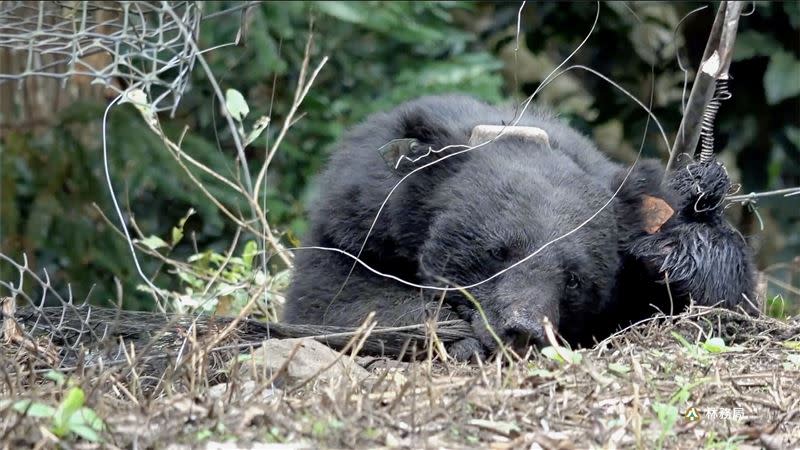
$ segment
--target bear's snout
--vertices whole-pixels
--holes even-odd
[[[529,346],[540,348],[546,345],[546,338],[542,321],[542,315],[530,310],[527,308],[512,308],[505,313],[501,323],[499,336],[506,344],[511,346],[516,352],[524,354],[527,350]]]
[[[500,336],[502,340],[513,348],[517,352],[524,352],[529,346],[541,347],[545,341],[544,330],[537,320],[532,319],[509,320],[505,323]]]

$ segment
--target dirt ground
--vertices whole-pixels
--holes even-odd
[[[435,346],[412,362],[380,357],[351,356],[352,348],[343,354],[295,340],[270,354],[267,346],[262,351],[190,352],[184,340],[174,358],[182,364],[141,364],[141,350],[130,346],[116,361],[94,358],[85,352],[67,366],[56,348],[46,348],[39,342],[17,338],[6,328],[0,363],[0,440],[4,448],[248,448],[271,449],[328,448],[489,448],[493,449],[672,448],[758,448],[779,449],[800,447],[800,320],[753,319],[726,310],[694,309],[671,320],[651,320],[613,336],[591,349],[572,351],[559,346],[521,358],[509,353],[484,363],[458,364],[443,359]],[[274,356],[271,366],[263,361],[265,353]],[[237,348],[229,343],[211,342],[218,347]],[[197,348],[210,343],[192,341]]]

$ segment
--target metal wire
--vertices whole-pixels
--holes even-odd
[[[713,155],[714,149],[714,132],[715,120],[722,101],[730,99],[732,96],[728,89],[728,80],[725,76],[716,80],[715,91],[714,96],[707,106],[702,116],[701,133],[701,146],[700,161],[705,162],[709,161]]]
[[[148,100],[156,111],[174,114],[190,81],[190,74],[199,55],[196,43],[203,20],[240,11],[252,6],[253,2],[234,2],[237,6],[203,17],[203,2],[177,1],[52,1],[48,2],[0,1],[0,118],[13,128],[20,116],[28,115],[28,120],[39,119],[32,111],[36,109],[51,112],[58,103],[57,93],[67,87],[73,97],[83,91],[73,87],[89,84],[104,86],[116,95],[132,88],[145,90]],[[55,366],[60,367],[82,358],[83,363],[91,363],[83,349],[87,342],[108,343],[112,349],[102,357],[119,358],[114,333],[139,330],[132,323],[104,317],[97,321],[95,309],[74,302],[71,289],[64,296],[53,286],[46,270],[40,277],[31,268],[24,254],[22,263],[0,253],[0,265],[9,266],[18,273],[18,281],[0,279],[0,339],[12,339],[7,330],[17,330],[28,344],[7,350],[18,353],[43,355],[57,348]],[[32,81],[38,78],[51,80],[40,84]],[[17,307],[24,314],[18,317],[15,313]],[[16,96],[15,88],[24,94]]]
[[[196,56],[190,41],[197,38],[202,17],[202,2],[174,1],[164,2],[126,1],[121,2],[91,1],[50,2],[2,1],[0,5],[0,49],[9,49],[13,60],[20,62],[0,69],[0,84],[12,81],[20,82],[29,77],[55,78],[62,81],[62,87],[73,77],[89,77],[91,83],[104,85],[119,93],[132,86],[145,90],[156,110],[174,113],[187,87]],[[181,32],[182,28],[189,31],[191,35]],[[177,17],[183,25],[182,27],[173,17]]]

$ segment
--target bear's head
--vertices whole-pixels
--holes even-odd
[[[637,320],[664,307],[664,298],[685,303],[690,296],[737,297],[737,291],[752,291],[751,256],[735,231],[720,217],[719,200],[728,180],[714,169],[675,171],[664,184],[664,168],[658,160],[639,160],[631,168],[612,163],[589,140],[542,110],[528,112],[513,128],[535,128],[523,132],[509,131],[508,115],[479,102],[463,98],[451,98],[444,102],[428,99],[410,104],[402,112],[398,130],[406,140],[398,163],[391,166],[398,176],[440,158],[447,158],[409,180],[402,216],[424,216],[416,232],[396,237],[398,241],[417,242],[418,278],[423,284],[464,288],[446,293],[444,301],[472,323],[480,342],[489,350],[497,346],[495,337],[520,347],[545,344],[544,317],[552,323],[556,332],[573,345],[590,345],[632,318]],[[669,277],[673,291],[670,295],[663,282]],[[461,153],[466,144],[480,147]],[[494,331],[494,337],[487,329],[485,321]]]
[[[480,341],[489,349],[494,348],[496,340],[485,326],[484,319],[499,339],[518,348],[545,344],[544,317],[548,319],[558,334],[572,344],[590,344],[602,314],[613,301],[618,273],[621,267],[620,244],[645,230],[643,209],[645,194],[660,183],[648,181],[662,174],[657,163],[643,160],[626,178],[627,171],[612,165],[606,177],[589,172],[571,154],[597,152],[593,148],[564,150],[558,147],[566,140],[551,134],[550,142],[540,142],[518,136],[507,136],[485,146],[461,163],[456,171],[439,184],[431,201],[434,216],[420,252],[420,275],[424,281],[442,286],[463,287],[466,293],[449,291],[444,299],[472,323]]]

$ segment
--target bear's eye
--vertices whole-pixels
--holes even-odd
[[[580,281],[578,277],[575,273],[572,272],[568,272],[567,275],[566,287],[569,289],[574,289],[578,287],[580,283]]]
[[[492,258],[499,261],[505,261],[509,255],[509,251],[508,247],[504,246],[498,246],[496,247],[492,247],[489,249],[489,253]]]

